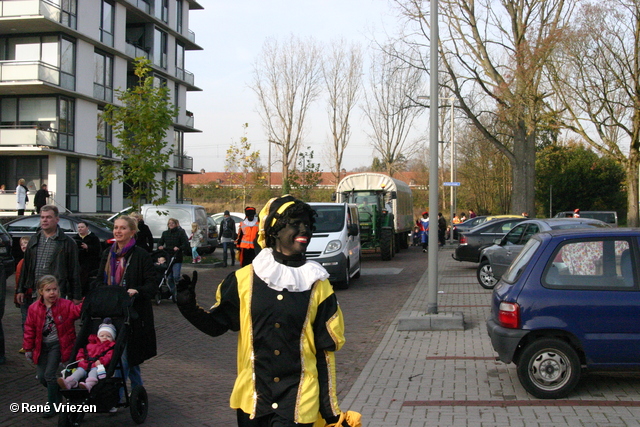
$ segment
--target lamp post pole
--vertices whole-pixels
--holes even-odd
[[[433,216],[438,210],[438,193],[439,189],[438,182],[438,97],[437,97],[439,85],[438,72],[438,46],[439,42],[438,29],[438,0],[432,0],[430,4],[430,92],[430,142],[429,144],[431,157],[429,179],[429,210]],[[428,271],[427,314],[437,314],[438,312],[438,235],[432,232],[428,237]]]
[[[451,115],[450,120],[450,164],[450,178],[452,184],[450,188],[450,234],[449,238],[451,245],[453,242],[453,216],[455,212],[456,208],[455,197],[455,187],[453,184],[456,178],[455,163],[455,156],[456,154],[454,136],[454,106],[455,96],[453,95],[449,98],[451,111],[450,112]]]

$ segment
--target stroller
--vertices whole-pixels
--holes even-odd
[[[128,294],[125,288],[117,286],[101,286],[96,288],[87,295],[84,300],[81,316],[82,323],[71,356],[71,360],[75,360],[78,350],[87,346],[89,335],[96,333],[100,324],[105,317],[110,317],[117,331],[117,335],[113,352],[112,360],[106,368],[106,377],[93,386],[90,391],[80,388],[61,390],[62,396],[66,399],[67,407],[74,404],[74,408],[85,408],[77,405],[91,405],[91,412],[108,413],[115,407],[129,407],[132,419],[138,424],[144,423],[148,413],[148,397],[145,389],[142,385],[135,386],[129,395],[121,359],[131,330],[130,321],[136,314],[131,307],[133,300]],[[59,413],[58,426],[78,426],[85,416],[84,412],[63,412]],[[63,378],[71,374],[71,370],[75,367],[76,362],[71,362],[63,372]],[[124,402],[120,404],[120,391],[124,389]]]
[[[169,281],[173,280],[171,276],[172,272],[172,268],[175,262],[175,256],[170,258],[167,252],[163,250],[159,250],[152,253],[152,259],[154,263],[154,268],[158,277],[158,290],[156,294],[156,304],[159,305],[162,299],[170,299],[175,302],[174,296],[169,285]],[[159,258],[164,258],[169,261],[162,264],[157,264]]]

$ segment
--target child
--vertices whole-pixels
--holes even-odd
[[[191,231],[192,231],[191,235],[189,239],[192,252],[192,263],[197,263],[201,262],[201,256],[198,255],[197,249],[201,242],[204,236],[202,230],[198,226],[197,222],[193,222],[191,226]]]
[[[71,375],[66,378],[58,378],[58,384],[63,389],[70,389],[78,386],[89,391],[98,382],[99,370],[103,369],[108,365],[112,358],[115,344],[116,330],[110,318],[105,318],[103,322],[99,327],[97,334],[93,334],[88,337],[89,344],[84,348],[79,349],[78,354],[76,359],[79,363],[77,368]],[[85,383],[80,381],[86,378]]]
[[[60,395],[57,380],[58,367],[61,361],[66,362],[70,357],[76,336],[74,323],[80,316],[82,304],[76,305],[70,300],[60,298],[60,292],[56,278],[51,275],[44,275],[37,282],[38,300],[30,305],[24,328],[23,346],[26,358],[37,365],[37,378],[47,389],[48,395],[49,411],[44,414],[45,419],[56,415],[54,404],[60,403]]]

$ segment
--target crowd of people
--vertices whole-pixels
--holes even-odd
[[[200,257],[193,243],[203,240],[202,232],[193,226],[189,238],[176,218],[169,218],[157,248],[169,252],[176,261],[171,272],[174,298],[186,319],[206,334],[216,336],[228,331],[252,331],[239,335],[238,376],[231,398],[231,407],[237,410],[238,426],[312,426],[361,426],[358,413],[340,410],[335,390],[334,354],[344,343],[344,325],[341,311],[326,271],[320,264],[306,259],[305,252],[313,232],[315,211],[307,204],[288,195],[270,200],[257,216],[255,207],[247,207],[237,233],[234,223],[229,245],[234,266],[234,245],[238,249],[239,267],[219,285],[216,304],[208,312],[197,306],[195,292],[197,274],[181,276],[182,255],[190,253],[195,261]],[[17,266],[14,302],[23,314],[23,338],[21,351],[36,367],[37,379],[47,390],[47,418],[56,415],[54,404],[61,402],[61,390],[80,388],[90,391],[103,378],[106,366],[112,363],[114,343],[118,332],[109,319],[104,319],[95,333],[88,337],[88,343],[76,356],[72,354],[76,338],[76,320],[80,318],[84,297],[100,286],[121,286],[132,299],[135,314],[121,360],[125,378],[133,387],[143,384],[140,365],[157,353],[152,301],[157,293],[156,275],[150,251],[153,247],[141,218],[134,215],[117,217],[113,227],[114,243],[102,252],[99,240],[82,221],[75,237],[67,236],[59,227],[59,212],[56,206],[45,204],[39,208],[40,229],[33,237],[21,239],[22,259]],[[78,368],[68,376],[59,377],[60,365],[74,361]],[[0,363],[4,363],[4,339],[0,322]],[[6,275],[0,262],[0,286],[6,292]],[[272,318],[292,319],[284,325],[267,322]],[[270,376],[278,373],[277,382]]]

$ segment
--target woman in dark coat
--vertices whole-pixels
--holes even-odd
[[[126,287],[128,294],[134,298],[133,308],[137,314],[137,318],[133,319],[131,325],[131,333],[128,341],[126,354],[122,361],[125,366],[125,372],[131,381],[132,390],[136,385],[142,385],[139,364],[157,354],[152,302],[156,292],[155,273],[151,256],[143,249],[137,246],[134,237],[137,231],[137,222],[134,218],[123,216],[115,220],[113,229],[115,241],[114,245],[102,254],[97,285],[121,286]]]

